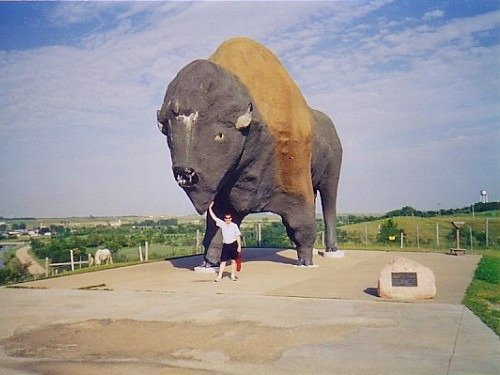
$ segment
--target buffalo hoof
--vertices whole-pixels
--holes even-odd
[[[303,258],[300,258],[297,263],[296,265],[299,266],[307,266],[305,267],[313,266],[313,264],[312,260]]]
[[[206,273],[213,274],[218,272],[218,265],[212,263],[208,261],[203,261],[200,266],[195,267],[194,270],[195,272],[200,273]]]
[[[326,247],[325,252],[329,253],[330,252],[335,252],[339,250],[337,246],[338,245],[332,245],[334,246],[330,246]]]
[[[214,263],[204,260],[200,265],[199,267],[208,268],[217,268],[219,265],[216,263]]]

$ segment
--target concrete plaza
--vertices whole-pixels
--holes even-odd
[[[214,275],[193,272],[193,268],[201,262],[199,256],[42,280],[21,284],[22,288],[0,288],[0,373],[9,374],[122,374],[403,374],[500,374],[500,343],[497,335],[460,303],[479,260],[477,255],[450,256],[436,253],[403,253],[356,250],[346,252],[345,258],[333,259],[315,256],[316,268],[294,267],[295,250],[245,249],[243,268],[236,283],[226,277],[219,283],[213,283]],[[433,300],[409,303],[383,301],[376,294],[378,274],[384,265],[396,256],[404,256],[432,269],[436,276],[437,295]]]

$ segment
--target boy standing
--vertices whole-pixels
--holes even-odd
[[[212,208],[215,202],[211,202],[209,206],[209,214],[215,222],[218,227],[221,228],[223,240],[223,245],[221,257],[221,261],[219,269],[219,273],[217,277],[214,281],[217,282],[221,280],[225,269],[226,263],[229,259],[231,262],[231,280],[236,281],[235,271],[236,273],[236,260],[238,255],[241,251],[241,233],[237,225],[232,222],[232,215],[227,212],[224,216],[224,220],[219,219],[215,214]]]

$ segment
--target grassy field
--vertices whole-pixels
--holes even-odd
[[[467,290],[463,303],[487,325],[494,330],[495,333],[500,336],[500,254],[497,252],[487,252],[482,258],[475,272],[474,278]]]
[[[471,234],[472,229],[472,250],[486,249],[484,242],[486,231],[486,217],[482,215],[477,215],[473,218],[469,216],[443,216],[430,218],[412,217],[397,217],[393,218],[398,228],[404,231],[404,249],[420,250],[446,250],[455,246],[455,231],[450,221],[461,221],[465,223],[460,231],[460,247],[471,250]],[[355,241],[344,242],[341,237],[339,242],[346,248],[359,248],[360,244],[374,248],[380,247],[376,241],[380,225],[387,219],[342,226],[340,229],[347,232]],[[500,218],[496,216],[488,216],[488,227],[489,249],[500,249]],[[400,250],[400,238],[397,238],[391,247]],[[386,249],[386,245],[380,248]]]
[[[202,249],[196,250],[194,246],[174,246],[159,244],[151,244],[149,247],[149,260],[159,260],[192,255],[203,253]],[[114,256],[115,262],[131,262],[138,261],[140,258],[138,248],[121,248]],[[145,248],[143,245],[142,249],[143,257],[145,256]]]

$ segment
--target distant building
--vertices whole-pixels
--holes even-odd
[[[40,227],[38,230],[38,234],[41,235],[45,235],[49,236],[51,235],[51,231],[50,228],[46,227]]]

